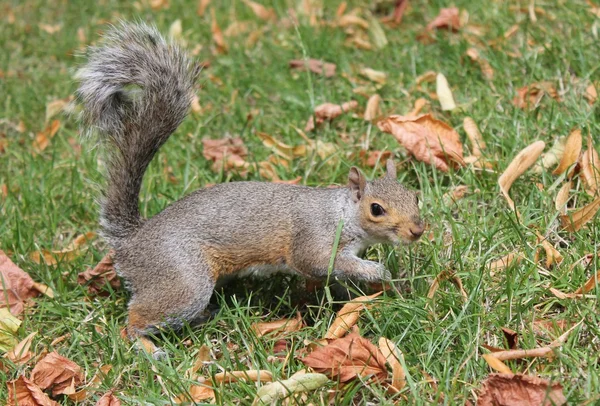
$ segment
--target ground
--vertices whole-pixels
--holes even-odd
[[[0,40],[5,56],[0,62],[0,186],[0,246],[20,268],[55,291],[54,300],[40,295],[22,316],[19,340],[36,330],[32,352],[55,351],[79,364],[89,381],[101,365],[111,364],[113,369],[84,403],[92,403],[111,388],[124,404],[170,404],[169,397],[185,392],[191,383],[185,372],[192,366],[203,343],[217,359],[199,371],[206,377],[224,370],[267,369],[278,379],[305,367],[292,353],[305,347],[305,340],[321,339],[340,305],[328,302],[322,287],[309,300],[296,299],[305,285],[300,279],[275,278],[267,283],[252,283],[213,299],[219,310],[206,325],[158,338],[169,357],[156,362],[120,337],[126,315],[127,291],[120,289],[98,297],[77,283],[77,274],[99,262],[109,249],[101,239],[94,239],[78,257],[53,265],[37,264],[29,255],[41,249],[63,249],[77,235],[98,230],[97,200],[103,180],[103,164],[93,140],[81,138],[74,108],[46,120],[48,103],[75,94],[74,70],[83,62],[83,46],[96,42],[111,21],[136,19],[155,23],[165,34],[180,19],[182,30],[178,36],[197,60],[208,63],[198,86],[199,105],[155,158],[146,175],[140,199],[142,215],[150,217],[173,201],[204,185],[242,179],[238,173],[215,171],[203,155],[202,138],[241,137],[249,150],[247,162],[260,162],[273,155],[256,134],[265,132],[293,146],[307,142],[297,134],[318,104],[357,100],[360,108],[306,134],[309,138],[335,144],[335,154],[324,159],[315,153],[295,158],[289,167],[277,166],[278,177],[312,186],[344,184],[350,165],[359,165],[369,177],[382,175],[384,164],[368,168],[358,152],[368,143],[369,150],[391,150],[399,163],[399,181],[419,191],[423,215],[429,227],[422,241],[409,247],[375,247],[366,254],[391,269],[400,288],[389,291],[359,321],[360,334],[374,342],[382,336],[392,340],[404,353],[408,385],[400,394],[389,395],[382,386],[356,381],[340,389],[333,381],[324,389],[310,393],[305,403],[322,404],[332,395],[334,404],[391,404],[404,398],[411,404],[475,404],[480,383],[492,371],[482,357],[484,344],[504,348],[502,327],[518,331],[520,349],[547,345],[563,331],[540,334],[534,321],[554,320],[568,327],[582,320],[552,358],[506,361],[511,370],[561,382],[569,404],[598,401],[600,332],[599,288],[593,288],[586,299],[558,299],[548,288],[573,293],[595,272],[600,224],[595,219],[574,234],[561,231],[553,199],[563,180],[547,171],[527,173],[516,182],[510,192],[522,217],[517,218],[499,192],[498,177],[519,150],[540,139],[549,146],[578,127],[596,143],[600,142],[600,104],[591,105],[584,95],[587,84],[600,79],[599,6],[581,1],[525,2],[411,1],[400,24],[380,23],[388,43],[378,49],[378,37],[365,35],[373,49],[362,49],[348,43],[349,35],[335,23],[339,1],[316,1],[315,26],[305,12],[309,1],[274,1],[275,20],[263,21],[242,1],[214,1],[200,17],[197,2],[43,1],[3,1]],[[462,119],[471,116],[481,129],[494,170],[481,171],[468,167],[442,172],[410,156],[397,140],[361,118],[369,95],[378,92],[384,114],[407,114],[419,96],[431,102],[425,109],[457,130],[468,150]],[[271,356],[277,339],[257,338],[250,327],[254,322],[294,316],[299,309],[307,326],[287,336],[292,356],[274,362]],[[417,84],[417,78],[430,70],[445,74],[459,108],[442,112],[433,83]],[[255,383],[236,383],[217,390],[219,404],[250,404],[258,389]],[[548,80],[557,94],[547,94],[533,108],[520,108],[512,102],[521,87]],[[456,33],[446,29],[432,30],[428,40],[421,34],[442,8],[456,6],[461,12],[461,27]],[[349,1],[344,14],[356,9],[363,18],[381,19],[394,11],[393,1]],[[290,59],[317,58],[337,65],[334,77],[289,70]],[[219,53],[210,30],[213,16],[223,31],[235,21],[246,21],[247,32],[226,38],[228,53]],[[538,230],[565,257],[562,263],[547,268],[536,258]],[[466,299],[450,282],[443,282],[433,298],[426,298],[433,279],[443,271],[454,270],[464,285]],[[485,265],[513,251],[522,251],[524,260],[495,273]],[[31,370],[32,363],[8,367],[0,376],[0,387]],[[364,67],[388,73],[387,81],[378,88],[358,73]],[[474,46],[495,72],[490,80],[466,53]],[[61,125],[44,149],[34,139],[55,119]],[[452,205],[444,195],[462,184],[470,189],[466,197]],[[592,201],[577,181],[576,197],[581,204]],[[588,253],[595,257],[587,267],[575,264]],[[255,170],[250,170],[247,179],[270,181]],[[293,25],[290,10],[296,13],[298,25]],[[59,396],[61,404],[75,403]]]

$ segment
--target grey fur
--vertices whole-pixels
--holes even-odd
[[[108,34],[106,44],[91,51],[89,63],[78,74],[81,84],[79,94],[84,106],[83,121],[86,126],[96,128],[107,142],[110,156],[108,163],[108,189],[102,205],[102,225],[104,233],[116,252],[115,261],[131,292],[129,330],[131,335],[146,334],[152,327],[166,323],[179,327],[183,321],[201,320],[216,283],[221,279],[245,271],[284,269],[309,277],[326,277],[338,222],[344,221],[333,273],[333,277],[362,279],[371,281],[390,278],[390,273],[381,264],[359,258],[368,246],[377,243],[394,243],[415,241],[423,232],[415,194],[397,183],[394,164],[389,161],[387,176],[368,182],[357,168],[351,168],[348,188],[318,188],[257,182],[238,182],[221,184],[197,191],[174,203],[152,218],[142,221],[138,209],[138,195],[143,175],[152,158],[187,114],[197,70],[176,46],[165,41],[156,30],[145,25],[121,25]],[[142,88],[136,98],[128,94],[126,89],[131,83]],[[371,212],[373,204],[379,204],[385,213],[375,217]]]

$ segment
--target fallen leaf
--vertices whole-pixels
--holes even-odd
[[[353,100],[348,102],[347,102],[340,105],[329,103],[322,104],[316,107],[314,111],[314,116],[315,117],[311,116],[305,127],[304,131],[308,132],[313,130],[315,127],[320,125],[326,121],[330,121],[346,112],[356,109],[359,103]],[[316,117],[316,126],[314,120]]]
[[[34,282],[30,276],[14,264],[4,252],[0,249],[0,299],[0,308],[4,307],[8,307],[13,315],[18,315],[23,312],[25,303],[28,299],[38,296],[39,292],[34,287]]]
[[[470,117],[465,117],[463,121],[463,127],[471,144],[472,148],[472,154],[477,157],[482,157],[482,150],[486,149],[486,144],[477,125],[474,120]]]
[[[457,31],[460,27],[460,14],[459,9],[455,7],[449,8],[442,8],[439,13],[438,16],[427,25],[427,30],[440,29],[447,29],[453,31]]]
[[[88,293],[93,295],[98,294],[108,295],[110,293],[104,288],[108,285],[110,285],[112,289],[117,290],[121,288],[121,282],[114,268],[112,258],[114,251],[110,251],[93,269],[89,268],[85,271],[78,274],[77,279],[77,283],[80,285],[88,285]]]
[[[476,48],[469,48],[466,53],[469,58],[475,62],[479,63],[480,68],[485,79],[489,80],[489,81],[493,80],[494,76],[494,70],[486,59],[482,58],[479,52]]]
[[[583,286],[577,289],[574,293],[577,294],[585,294],[589,292],[594,289],[600,280],[600,271],[597,271],[596,274],[589,278]]]
[[[45,119],[47,123],[52,117],[53,117],[63,111],[65,108],[74,98],[73,96],[66,97],[68,98],[54,100],[46,105],[46,115]]]
[[[340,27],[346,27],[357,26],[366,30],[370,29],[369,28],[369,22],[366,20],[358,16],[350,14],[347,14],[340,17],[337,21],[337,25]]]
[[[7,388],[8,392],[7,397],[7,402],[6,406],[59,406],[59,404],[51,399],[35,384],[24,376],[20,376],[18,379],[7,382]]]
[[[73,240],[65,249],[52,251],[43,249],[40,251],[33,252],[29,255],[31,259],[38,264],[44,263],[47,265],[55,265],[60,262],[66,262],[71,261],[81,255],[81,248],[88,242],[96,237],[96,233],[91,232],[90,232],[76,236]]]
[[[464,288],[461,280],[454,270],[444,270],[438,274],[432,283],[428,292],[427,297],[428,299],[432,299],[438,289],[441,282],[445,280],[450,280],[459,290],[464,300],[468,300],[468,295]]]
[[[384,337],[381,337],[378,342],[379,348],[381,352],[392,369],[392,387],[397,391],[402,390],[406,384],[406,377],[401,361],[403,359],[403,355],[393,342]]]
[[[62,24],[53,24],[39,23],[38,26],[40,29],[51,35],[52,35],[62,30]]]
[[[13,348],[18,344],[17,340],[14,335],[17,331],[22,322],[18,319],[6,308],[0,308],[0,352],[5,352]]]
[[[393,19],[394,23],[399,24],[401,21],[405,11],[408,6],[408,0],[396,0],[396,2],[393,14]]]
[[[476,406],[506,406],[513,405],[560,406],[566,403],[566,399],[562,392],[562,386],[558,383],[551,383],[547,380],[526,375],[514,374],[494,374],[489,375],[487,379],[483,381],[478,400]]]
[[[203,156],[207,159],[213,162],[213,170],[218,171],[223,167],[226,170],[244,167],[246,163],[245,158],[248,153],[247,149],[240,137],[227,137],[220,139],[210,139],[206,138],[202,139],[203,148]]]
[[[381,111],[379,105],[382,98],[377,94],[373,94],[368,100],[366,108],[364,114],[364,120],[371,121],[376,120],[381,117]]]
[[[291,60],[289,63],[290,68],[299,70],[303,71],[308,70],[316,74],[320,74],[326,77],[331,77],[335,76],[336,70],[336,64],[324,62],[316,59],[309,59],[307,60]]]
[[[88,398],[90,389],[95,389],[99,387],[103,380],[112,368],[112,364],[106,364],[101,366],[90,381],[85,387],[74,393],[67,395],[69,399],[76,402],[82,402]],[[53,346],[55,341],[50,345]]]
[[[415,80],[416,85],[418,86],[422,84],[423,83],[427,83],[435,81],[437,77],[437,72],[433,71],[428,71],[423,74],[418,76]]]
[[[561,159],[559,164],[556,169],[551,173],[554,175],[560,175],[577,162],[579,159],[582,147],[582,137],[581,132],[578,128],[570,133],[566,141],[564,152]]]
[[[53,397],[62,394],[68,395],[75,393],[75,387],[79,385],[83,382],[83,374],[80,367],[72,361],[60,355],[55,351],[48,354],[36,364],[31,373],[31,380],[42,389],[46,389],[51,388]]]
[[[385,84],[387,81],[387,77],[388,77],[387,73],[369,68],[364,68],[360,70],[360,74],[365,77],[371,81],[381,84]]]
[[[549,168],[559,163],[564,155],[567,137],[558,137],[555,141],[551,148],[546,152],[542,154],[540,160],[536,163],[532,169],[532,173],[540,174],[544,172]]]
[[[210,363],[211,357],[210,348],[206,345],[202,345],[199,350],[195,361],[193,365],[187,372],[189,376],[194,376],[197,372],[199,370],[204,366],[204,364]]]
[[[498,180],[501,192],[507,201],[511,209],[519,215],[516,209],[514,202],[510,197],[508,193],[515,180],[519,177],[532,165],[533,165],[545,147],[545,143],[542,141],[536,141],[518,153],[516,157],[511,162]]]
[[[520,359],[526,358],[549,357],[554,357],[554,347],[548,346],[531,349],[519,349],[500,351],[492,353],[491,355],[501,361]]]
[[[180,395],[173,399],[173,403],[178,404],[189,402],[198,402],[205,401],[211,399],[215,399],[215,393],[213,388],[207,385],[200,385],[192,384],[188,392],[188,393]]]
[[[298,311],[296,319],[282,319],[270,322],[253,323],[250,328],[254,331],[257,337],[262,337],[266,335],[271,333],[276,332],[278,336],[282,333],[289,332],[299,331],[304,325],[302,318]]]
[[[35,152],[41,152],[47,148],[49,144],[51,139],[55,136],[60,126],[60,120],[54,120],[47,125],[45,129],[38,133],[37,134],[35,139],[32,145]]]
[[[424,107],[429,103],[426,99],[422,98],[419,98],[415,100],[413,110],[410,111],[406,116],[410,117],[414,117],[418,116],[423,108]]]
[[[7,358],[14,363],[18,365],[24,364],[31,359],[33,355],[30,351],[31,346],[33,338],[38,332],[33,332],[20,342],[13,348],[4,355]]]
[[[430,114],[426,114],[415,117],[410,117],[397,115],[393,115],[381,120],[377,123],[380,130],[391,134],[413,155],[419,160],[434,165],[439,169],[445,172],[449,171],[449,165],[451,161],[461,164],[464,162],[463,157],[463,148],[460,142],[458,133],[445,123],[434,118]]]
[[[336,318],[328,330],[324,337],[326,339],[333,339],[340,338],[346,335],[357,322],[362,311],[369,307],[369,303],[375,298],[381,295],[384,292],[378,292],[369,296],[361,296],[354,299],[344,305],[338,312]]]
[[[285,398],[291,395],[291,394],[312,391],[325,385],[329,380],[326,375],[318,373],[303,373],[299,374],[294,374],[288,379],[271,383],[263,386],[258,389],[253,405],[258,405],[262,404],[267,405],[274,404],[277,400]]]
[[[265,370],[248,370],[246,371],[231,371],[218,373],[213,376],[213,379],[216,384],[225,383],[231,383],[236,382],[241,380],[245,381],[260,382],[272,382],[272,372]]]
[[[590,105],[593,105],[598,99],[598,95],[597,90],[593,82],[586,88],[584,95]]]
[[[300,360],[307,366],[318,372],[326,374],[330,379],[337,380],[343,383],[350,381],[358,376],[365,377],[373,376],[376,380],[381,381],[386,379],[388,373],[385,365],[386,360],[377,347],[367,340],[354,333],[352,333],[343,338],[333,340],[328,345],[316,349]]]
[[[541,244],[544,249],[546,254],[546,259],[545,266],[548,270],[553,264],[559,264],[563,261],[563,257],[557,249],[549,243],[547,239],[537,232],[536,232],[538,239],[538,243]]]
[[[595,216],[597,212],[600,207],[600,196],[594,200],[594,201],[580,209],[560,216],[562,226],[566,231],[570,232],[574,232],[579,230]]]
[[[383,49],[388,43],[387,37],[378,19],[371,15],[369,17],[369,25],[368,30],[371,41],[376,49]]]
[[[211,8],[211,28],[212,38],[217,48],[216,49],[217,53],[227,53],[228,47],[223,35],[222,31],[218,24],[215,14],[214,8]]]
[[[491,368],[499,372],[508,374],[512,373],[511,369],[508,366],[498,359],[491,354],[483,354],[482,357]]]
[[[498,271],[503,270],[514,263],[520,263],[523,258],[523,254],[519,252],[512,252],[501,258],[492,262],[488,263],[487,267],[491,271]]]
[[[268,8],[256,2],[248,0],[242,0],[252,11],[257,17],[263,20],[267,21],[276,19],[275,12],[273,8]]]
[[[114,396],[113,391],[109,391],[101,397],[98,401],[95,406],[121,406],[121,402],[118,398]]]
[[[392,157],[392,152],[388,150],[386,151],[367,151],[362,150],[360,153],[361,158],[364,165],[373,168],[379,163],[385,162]]]
[[[557,91],[551,81],[543,81],[519,88],[516,95],[513,100],[513,104],[518,107],[524,109],[528,108],[532,109],[538,106],[543,97],[547,95],[554,99],[559,100]]]
[[[596,150],[593,145],[591,135],[588,134],[587,143],[587,148],[583,153],[580,160],[581,176],[587,186],[587,190],[590,195],[597,195],[600,189],[600,158]]]
[[[443,195],[443,199],[445,206],[450,207],[458,201],[462,199],[469,191],[469,187],[465,185],[460,185],[455,187],[450,191]]]
[[[201,17],[204,16],[205,11],[209,4],[210,4],[211,0],[198,0],[197,13],[197,15]]]
[[[182,23],[180,19],[176,19],[171,25],[169,28],[169,37],[174,40],[179,41],[183,40],[182,39],[182,35],[183,31],[182,27]]]
[[[453,95],[446,78],[442,73],[438,73],[436,79],[436,92],[443,111],[450,111],[456,109],[456,104],[454,100]]]

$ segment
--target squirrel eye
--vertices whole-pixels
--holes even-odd
[[[385,212],[385,211],[379,204],[375,203],[374,203],[372,204],[371,205],[371,214],[376,217],[383,215]]]

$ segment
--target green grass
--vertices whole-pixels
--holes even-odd
[[[339,27],[311,27],[301,15],[297,29],[273,23],[252,49],[244,46],[245,36],[228,40],[230,49],[227,55],[211,55],[210,13],[198,18],[195,1],[171,2],[170,8],[155,11],[132,2],[45,1],[25,0],[2,2],[0,81],[0,142],[6,141],[6,151],[0,154],[0,184],[6,184],[9,195],[0,197],[0,248],[36,280],[48,285],[57,292],[54,301],[41,296],[24,316],[19,338],[38,330],[32,349],[38,353],[51,348],[78,363],[89,381],[102,364],[113,364],[113,370],[86,402],[92,403],[111,388],[125,404],[170,404],[167,394],[181,394],[190,384],[185,375],[203,343],[210,347],[217,360],[200,371],[205,377],[223,370],[267,369],[280,379],[304,367],[294,356],[279,362],[270,361],[274,340],[256,337],[249,327],[253,322],[292,316],[300,309],[308,326],[290,337],[291,352],[305,347],[303,341],[321,338],[340,305],[319,307],[325,291],[305,292],[301,279],[275,278],[266,282],[243,281],[213,298],[220,311],[207,325],[158,339],[169,355],[167,361],[153,361],[119,337],[125,322],[127,294],[124,290],[93,298],[76,281],[76,274],[97,263],[109,248],[97,239],[85,254],[73,261],[52,266],[34,264],[27,255],[39,249],[63,249],[75,235],[98,229],[96,197],[104,176],[91,142],[81,142],[75,117],[60,115],[61,127],[45,152],[33,154],[34,135],[43,129],[47,102],[72,95],[76,87],[71,74],[84,59],[73,56],[82,49],[77,33],[80,28],[89,42],[96,42],[107,21],[136,18],[157,24],[164,33],[175,19],[181,19],[189,50],[201,45],[197,59],[212,62],[203,75],[198,93],[204,113],[191,115],[160,152],[146,175],[141,198],[142,214],[152,216],[173,201],[206,184],[241,179],[236,175],[214,173],[202,154],[202,137],[241,136],[250,150],[249,160],[261,161],[270,154],[254,132],[263,131],[294,145],[302,142],[293,127],[302,128],[314,107],[324,102],[342,102],[355,98],[364,109],[367,100],[353,93],[353,83],[341,74],[356,77],[357,68],[368,67],[389,73],[388,83],[379,91],[386,113],[403,114],[411,109],[415,98],[428,96],[415,90],[415,77],[429,70],[444,72],[463,111],[443,113],[437,101],[431,99],[431,111],[463,134],[462,119],[469,115],[479,124],[491,155],[496,154],[501,172],[518,151],[538,139],[548,144],[578,126],[600,146],[600,107],[584,101],[582,83],[600,78],[597,30],[600,23],[584,1],[535,2],[545,11],[535,23],[511,9],[509,2],[453,2],[469,13],[470,22],[484,26],[483,42],[499,37],[515,23],[521,29],[500,48],[479,47],[495,71],[494,91],[465,53],[471,45],[462,33],[437,32],[437,42],[425,46],[415,38],[448,2],[413,1],[399,28],[384,27],[389,43],[383,50],[364,51],[344,46],[345,35]],[[344,184],[348,167],[358,164],[359,137],[371,130],[371,149],[390,149],[403,164],[400,181],[422,192],[423,211],[435,238],[407,248],[374,247],[368,255],[385,263],[398,277],[402,291],[388,294],[359,321],[361,334],[374,342],[383,335],[395,342],[405,355],[409,384],[400,396],[386,395],[383,388],[358,382],[336,389],[334,405],[390,404],[405,396],[410,404],[464,404],[475,399],[476,389],[491,370],[482,358],[484,344],[502,346],[502,326],[519,332],[521,349],[548,344],[554,337],[543,337],[532,331],[534,319],[584,320],[552,358],[507,362],[514,372],[534,374],[561,382],[570,404],[579,404],[596,395],[600,386],[598,287],[591,292],[596,299],[558,300],[548,290],[551,286],[570,293],[582,285],[598,267],[597,259],[587,268],[570,266],[587,253],[597,254],[600,225],[596,219],[579,232],[570,235],[559,230],[554,203],[556,177],[548,173],[522,176],[510,191],[523,217],[519,223],[498,192],[497,174],[461,169],[445,174],[408,157],[394,139],[349,114],[309,136],[338,145],[338,161],[333,166],[314,157],[300,158],[278,174],[286,180],[302,175],[304,185]],[[560,92],[561,102],[545,98],[537,109],[525,111],[512,106],[517,88],[542,80],[551,80]],[[256,28],[264,26],[241,1],[213,1],[219,24],[223,30],[235,19],[250,21]],[[544,272],[534,261],[536,228],[566,257],[561,265]],[[337,63],[337,75],[330,79],[288,70],[288,61],[305,56]],[[218,404],[250,404],[258,388],[255,384],[237,383],[218,390]],[[456,270],[470,296],[466,302],[450,282],[443,282],[433,301],[425,297],[435,275],[447,269]],[[484,264],[516,249],[525,251],[527,260],[491,276]],[[457,184],[478,190],[449,208],[441,197]],[[0,372],[0,387],[33,367],[25,365]],[[280,19],[299,2],[280,0],[273,4]],[[325,404],[329,394],[322,390],[310,394],[307,403]],[[324,1],[324,19],[333,20],[338,1]],[[63,29],[50,36],[37,24],[61,24]],[[350,1],[348,8],[368,8],[366,1]],[[13,129],[21,120],[27,128],[22,134]],[[67,333],[69,337],[52,347],[52,340]],[[245,118],[252,109],[259,112],[251,122]],[[453,238],[450,247],[442,243],[447,233]],[[507,51],[520,51],[522,58],[509,57]],[[370,177],[383,171],[364,168]],[[428,384],[425,372],[436,380],[437,385]],[[580,192],[578,204],[591,201]],[[249,173],[249,179],[260,180],[259,173]],[[382,1],[382,8],[391,11],[390,2]]]

